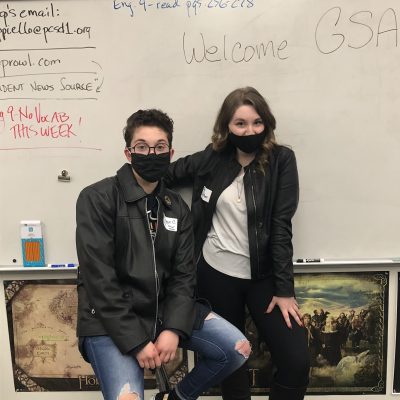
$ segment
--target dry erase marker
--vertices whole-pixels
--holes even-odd
[[[48,264],[48,267],[51,268],[72,268],[77,266],[77,264],[71,263],[68,263],[64,264]]]
[[[305,258],[301,259],[297,259],[296,262],[299,263],[315,263],[324,262],[324,259],[322,258]]]

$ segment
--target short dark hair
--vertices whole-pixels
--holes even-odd
[[[144,126],[157,127],[164,131],[167,135],[168,140],[170,147],[172,143],[173,131],[173,120],[165,113],[160,110],[156,109],[148,109],[146,110],[139,110],[131,115],[127,120],[126,125],[123,130],[124,139],[127,147],[131,146],[132,139],[135,129]]]

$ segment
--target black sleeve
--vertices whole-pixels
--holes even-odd
[[[167,174],[163,178],[167,187],[176,189],[182,187],[187,187],[192,186],[195,179],[196,175],[201,168],[205,158],[210,151],[212,151],[210,144],[205,150],[197,152],[187,156],[179,158],[178,160],[170,164]]]
[[[276,195],[272,212],[271,239],[271,247],[276,296],[283,297],[290,297],[294,296],[293,257],[292,234],[292,218],[296,211],[299,199],[299,186],[297,166],[294,152],[286,148],[285,155],[278,160],[279,164],[277,187]]]

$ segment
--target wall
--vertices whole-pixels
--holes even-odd
[[[0,263],[21,265],[19,221],[26,219],[42,220],[44,228],[47,262],[74,261],[74,204],[79,191],[88,184],[114,173],[124,161],[122,131],[126,118],[139,108],[157,107],[167,111],[175,120],[175,148],[177,157],[203,148],[209,141],[214,118],[223,99],[235,87],[254,85],[269,101],[278,121],[277,136],[279,142],[290,145],[297,154],[301,186],[301,201],[294,223],[295,257],[356,258],[395,257],[398,253],[400,213],[400,187],[396,184],[400,171],[398,156],[400,148],[398,111],[400,103],[397,20],[400,10],[396,1],[341,1],[279,0],[125,1],[8,1],[0,4],[0,159],[1,209]],[[63,170],[69,171],[70,183],[57,181]]]

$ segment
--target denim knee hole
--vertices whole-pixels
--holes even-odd
[[[238,352],[240,354],[246,359],[248,359],[251,353],[251,347],[250,342],[246,339],[242,339],[237,342],[236,343],[235,348]]]
[[[121,390],[119,396],[118,395],[118,400],[140,400],[140,397],[138,393],[130,391],[130,387],[129,383],[126,383]]]
[[[217,315],[212,312],[211,312],[206,316],[205,321],[213,319],[219,319]]]

